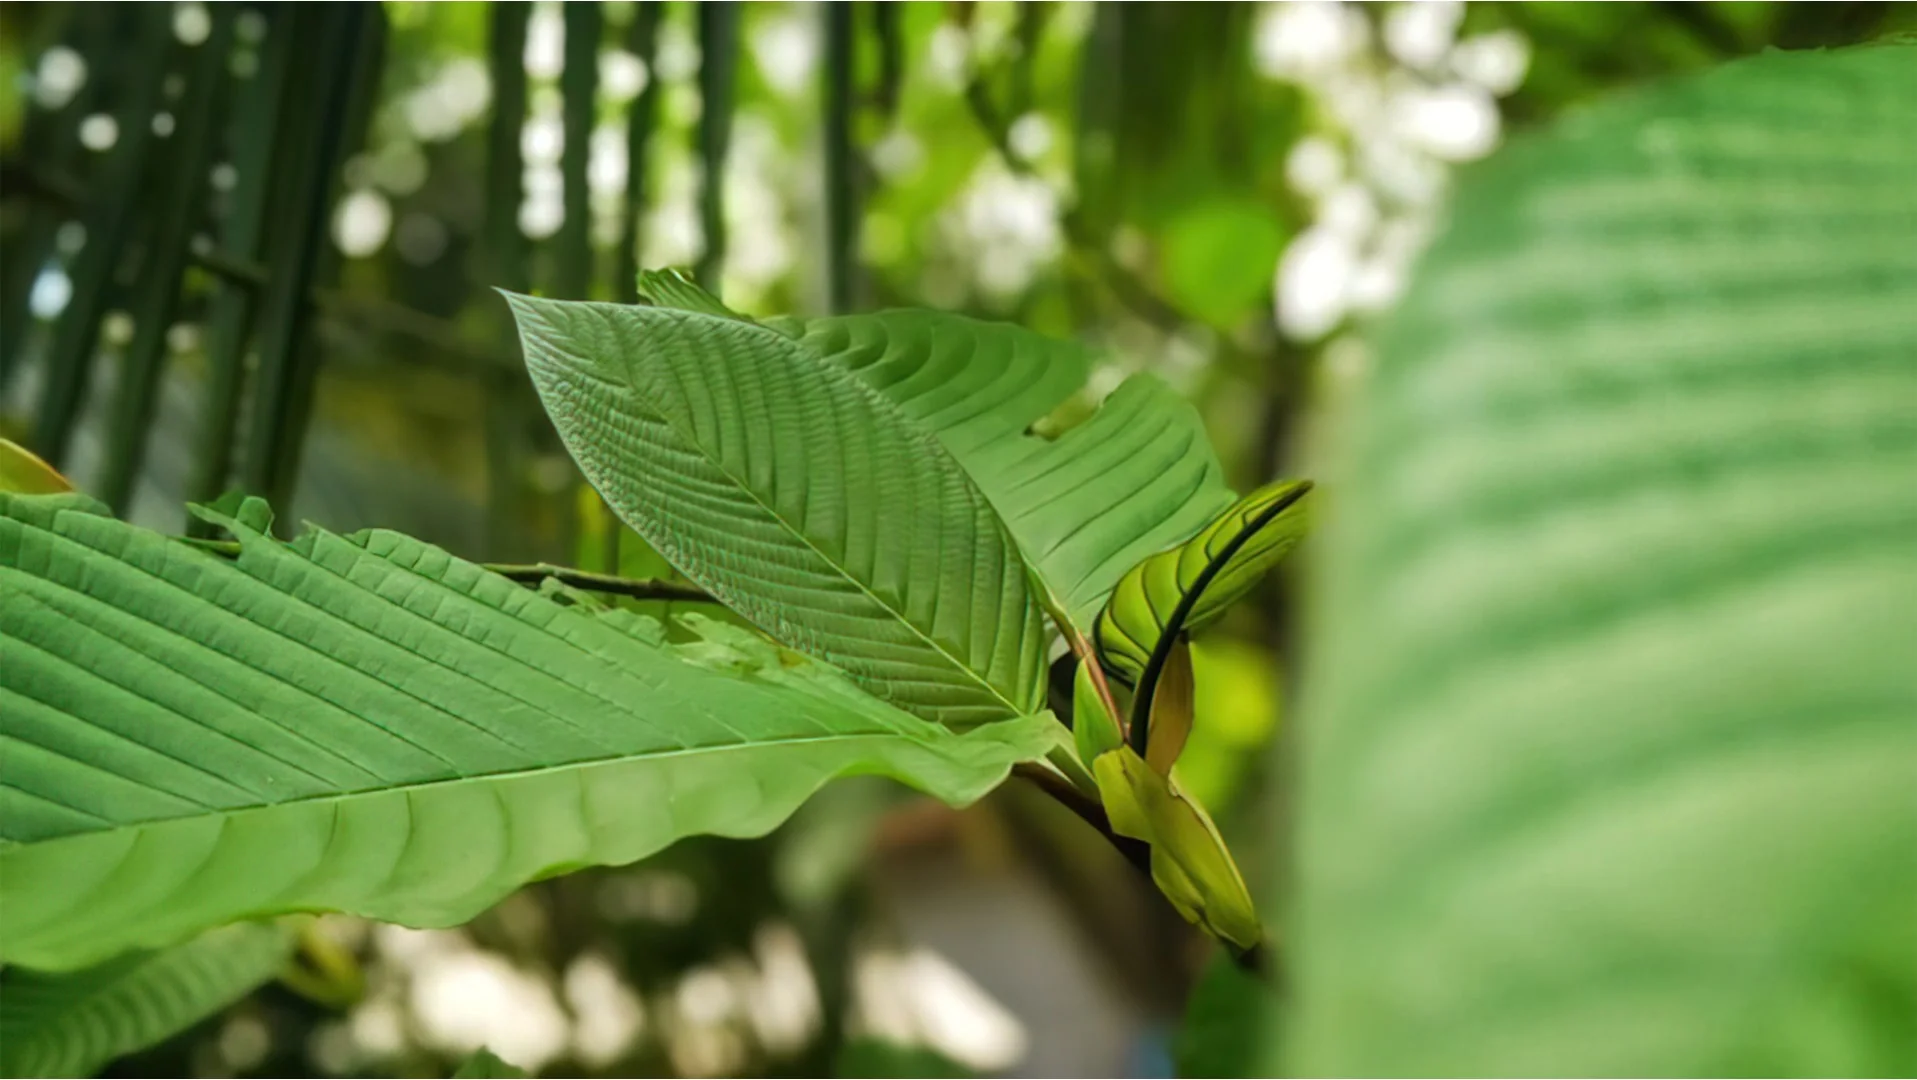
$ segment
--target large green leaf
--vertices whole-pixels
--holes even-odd
[[[1429,255],[1355,402],[1332,467],[1341,479],[1322,552],[1314,676],[1304,724],[1297,905],[1289,929],[1299,1013],[1290,1067],[1305,1075],[1909,1075],[1917,1062],[1917,402],[1917,48],[1884,46],[1837,53],[1771,53],[1586,112],[1550,135],[1516,145],[1465,180],[1452,225]]]
[[[960,460],[969,462],[998,443],[1024,436],[1029,427],[1077,394],[1089,377],[1096,354],[1082,344],[1044,337],[1019,326],[924,310],[889,310],[875,313],[790,321],[801,342],[819,356],[855,374],[901,407],[908,415],[939,434],[941,440]]]
[[[749,321],[667,308],[511,298],[532,376],[568,448],[609,504],[654,547],[696,582],[787,645],[835,664],[876,695],[926,718],[957,727],[1029,713],[1042,698],[1046,633],[1016,548],[999,517],[956,461],[896,407],[844,371],[818,362],[791,338]]]
[[[165,949],[129,953],[94,967],[70,973],[51,974],[12,968],[0,974],[0,1076],[91,1076],[111,1060],[166,1039],[228,1006],[274,976],[290,958],[294,937],[282,927],[246,922],[210,931],[188,942]]]
[[[1180,543],[1231,503],[1233,498],[1198,414],[1191,404],[1149,373],[1130,377],[1086,420],[1053,439],[1030,430],[1083,389],[1097,355],[1083,344],[1049,338],[1015,325],[926,310],[891,310],[808,320],[780,317],[763,322],[829,364],[852,372],[938,436],[1002,516],[1029,564],[1040,573],[1074,620],[1088,627],[1120,575],[1146,556]],[[641,274],[641,291],[657,305],[744,319],[676,272],[652,271]]]
[[[1237,501],[1183,544],[1145,559],[1124,573],[1098,617],[1093,634],[1102,661],[1129,682],[1137,681],[1156,663],[1162,665],[1160,650],[1170,648],[1170,639],[1207,627],[1253,588],[1302,537],[1307,523],[1303,498],[1312,486],[1308,481],[1276,481]]]
[[[955,804],[973,800],[1002,780],[1013,763],[1045,754],[1058,725],[1044,714],[984,725],[962,736],[874,700],[837,674],[735,627],[687,617],[700,641],[669,646],[659,624],[556,589],[536,593],[400,534],[376,531],[345,537],[314,529],[285,545],[263,534],[261,514],[210,515],[241,538],[235,561],[115,521],[78,496],[0,497],[0,912],[0,961],[55,968],[89,964],[125,948],[163,945],[228,919],[295,910],[335,910],[417,925],[456,925],[525,882],[587,865],[629,863],[690,834],[756,835],[774,826],[828,779],[853,772],[889,774]]]
[[[1089,418],[1051,439],[1028,430],[1082,388],[1095,355],[1083,345],[1046,338],[1021,327],[929,311],[906,310],[811,320],[796,324],[802,345],[824,359],[852,371],[938,435],[998,510],[1031,563],[1077,622],[1088,627],[1118,577],[1144,557],[1186,539],[1233,500],[1196,409],[1153,375],[1136,375],[1123,382]]]

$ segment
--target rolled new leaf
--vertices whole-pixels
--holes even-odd
[[[1056,722],[1043,713],[982,725],[962,736],[874,699],[832,670],[781,650],[746,629],[688,617],[697,642],[669,645],[659,625],[552,584],[536,592],[404,535],[379,530],[344,537],[313,528],[288,544],[266,535],[257,499],[236,516],[201,510],[240,540],[234,560],[116,521],[78,495],[0,498],[0,936],[0,963],[47,968],[85,967],[128,948],[163,946],[235,918],[295,911],[340,911],[418,926],[458,925],[526,882],[589,865],[630,863],[691,834],[762,835],[827,781],[852,772],[890,775],[956,805],[973,800],[1055,745]]]
[[[1247,593],[1302,537],[1308,522],[1302,500],[1312,487],[1311,481],[1277,481],[1237,501],[1183,544],[1150,556],[1124,573],[1095,622],[1094,641],[1108,670],[1146,691],[1152,679],[1146,677],[1169,651],[1171,639],[1208,626]],[[1149,693],[1138,701],[1141,710],[1149,706]]]
[[[1195,703],[1195,682],[1189,644],[1181,634],[1174,640],[1147,709],[1148,748],[1144,755],[1146,762],[1159,774],[1168,777],[1187,741],[1194,721]]]

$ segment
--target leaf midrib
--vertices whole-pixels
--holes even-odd
[[[707,446],[664,411],[647,406],[633,379],[629,361],[623,365],[626,389],[634,394],[634,400],[698,450],[701,457],[791,535],[795,537],[835,572],[973,681],[1008,710],[1008,718],[1020,715],[1025,711],[1009,700],[967,663],[954,656],[934,639],[927,635],[901,612],[876,594],[846,568],[822,550],[803,532],[767,503],[747,484],[715,457]],[[847,381],[881,409],[897,407],[855,378]],[[1023,553],[1007,534],[1007,549],[1023,563]],[[679,312],[682,318],[711,320],[715,318],[694,312]],[[789,345],[791,340],[761,327],[753,327]],[[910,425],[916,423],[901,411],[896,416]],[[984,500],[989,512],[996,517],[997,513],[988,500]],[[936,440],[929,432],[922,435],[925,440]]]
[[[557,773],[632,763],[643,763],[708,754],[776,750],[814,744],[900,741],[942,756],[940,750],[906,733],[891,731],[867,731],[773,738],[663,750],[611,754],[544,765],[402,783],[387,786],[323,793],[284,800],[206,810],[197,813],[112,823],[110,827],[33,841],[0,840],[0,857],[44,846],[112,834],[120,831],[288,808],[303,805],[400,794],[408,795],[466,784],[492,784]]]

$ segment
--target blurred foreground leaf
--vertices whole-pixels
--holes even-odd
[[[1328,487],[1313,701],[1306,708],[1298,903],[1290,920],[1299,1011],[1289,1066],[1301,1074],[1560,1075],[1884,1074],[1917,1069],[1917,1062],[1917,370],[1917,48],[1882,47],[1823,54],[1772,53],[1597,108],[1467,175],[1450,230],[1428,256],[1361,389]]]
[[[1220,954],[1207,965],[1186,1006],[1184,1022],[1173,1046],[1177,1074],[1182,1077],[1205,1078],[1251,1077],[1261,1075],[1264,1042],[1279,995],[1270,983]]]

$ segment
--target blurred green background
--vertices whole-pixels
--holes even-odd
[[[185,532],[184,504],[238,485],[275,499],[283,521],[399,528],[474,559],[564,562],[644,576],[668,570],[585,488],[537,406],[495,286],[567,298],[632,299],[636,268],[680,264],[751,315],[925,305],[1010,321],[1105,347],[1096,393],[1137,368],[1152,368],[1196,400],[1236,486],[1309,472],[1316,408],[1367,363],[1367,328],[1397,297],[1443,211],[1455,168],[1587,101],[1760,50],[1854,43],[1917,25],[1910,5],[1835,4],[353,3],[280,5],[171,3],[0,6],[0,433],[30,445],[138,524]],[[412,932],[328,918],[311,931],[304,971],[179,1038],[112,1067],[116,1075],[443,1075],[477,1045],[557,1075],[1170,1075],[1181,1012],[1209,952],[1134,873],[1067,814],[1015,787],[957,815],[883,784],[845,783],[762,841],[691,841],[636,867],[588,872],[526,889],[463,931]],[[1263,894],[1286,790],[1274,756],[1293,648],[1290,592],[1277,584],[1197,645],[1200,720],[1180,775],[1214,813]]]

